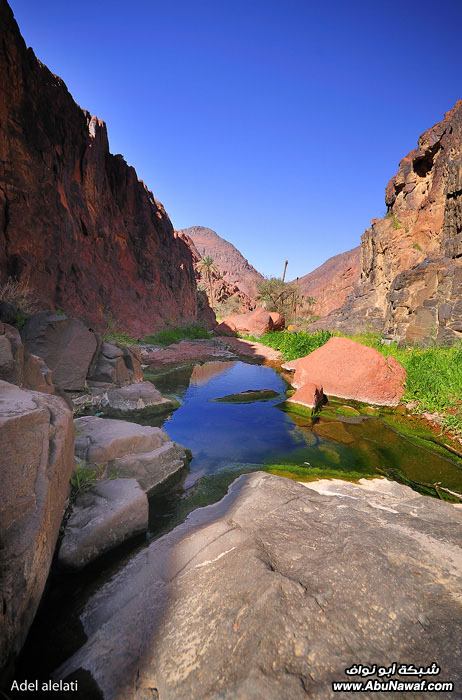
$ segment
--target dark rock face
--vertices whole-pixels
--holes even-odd
[[[450,270],[457,270],[457,260],[462,254],[462,100],[444,116],[443,120],[420,136],[417,148],[401,160],[397,174],[390,181],[386,189],[387,217],[373,220],[361,239],[361,275],[358,285],[341,308],[313,326],[315,328],[327,327],[352,332],[359,330],[386,330],[389,337],[398,340],[415,337],[424,343],[436,337],[452,343],[457,339],[458,310],[461,300],[457,279]],[[428,293],[420,287],[425,277]]]
[[[92,362],[101,343],[98,335],[88,329],[81,321],[74,319],[68,319],[58,315],[45,312],[39,312],[28,319],[23,330],[24,344],[29,351],[41,357],[53,373],[53,382],[63,389],[76,391],[83,390],[85,386],[85,381]]]
[[[197,319],[198,310],[192,258],[187,245],[175,235],[167,213],[120,155],[110,155],[105,123],[78,108],[61,79],[51,73],[26,47],[6,1],[0,0],[0,23],[3,38],[0,48],[0,283],[9,276],[19,278],[28,274],[38,302],[44,307],[72,313],[96,328],[104,327],[106,318],[114,318],[138,337],[153,330],[165,319],[175,322]]]
[[[0,668],[5,665],[9,657],[18,653],[24,642],[38,606],[48,574],[69,490],[69,481],[74,459],[74,432],[71,412],[61,398],[36,392],[26,391],[0,380],[0,442],[1,448],[0,491],[1,495],[0,516],[1,545],[0,550],[0,585],[2,604],[0,608]]]
[[[398,659],[427,668],[435,658],[442,671],[437,681],[453,680],[458,690],[462,681],[461,654],[462,512],[451,505],[419,495],[408,488],[385,480],[375,480],[362,486],[336,481],[320,481],[306,486],[259,472],[239,478],[219,504],[193,512],[186,522],[139,553],[90,600],[80,617],[89,641],[55,672],[62,679],[84,669],[90,672],[108,700],[133,700],[157,695],[165,700],[270,698],[276,700],[334,697],[331,681],[349,680],[344,669],[355,664],[388,666]]]

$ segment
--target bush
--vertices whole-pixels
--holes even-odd
[[[186,326],[162,330],[154,334],[150,334],[144,338],[144,342],[150,344],[165,346],[178,342],[183,339],[209,339],[210,336],[207,330],[200,324],[197,323]]]
[[[0,285],[0,299],[14,305],[18,310],[24,314],[31,313],[34,309],[34,305],[35,295],[28,276],[26,276],[19,280],[15,278],[9,277],[3,285]]]
[[[138,344],[138,340],[131,335],[127,330],[122,327],[121,322],[110,317],[105,319],[106,327],[107,328],[106,332],[102,334],[103,341],[116,343],[123,346],[130,346]]]

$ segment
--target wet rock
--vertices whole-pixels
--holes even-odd
[[[297,404],[308,408],[315,409],[322,405],[324,398],[323,387],[308,381],[307,383],[295,391],[295,392],[291,397],[287,399],[287,403]]]
[[[249,390],[214,399],[215,402],[230,403],[249,403],[259,401],[272,399],[278,397],[279,393],[275,391],[267,389],[262,389],[258,390]]]
[[[142,489],[151,495],[157,491],[163,490],[175,477],[180,477],[185,466],[189,463],[189,459],[183,447],[171,441],[166,433],[158,428],[140,425],[126,421],[87,416],[75,420],[76,432],[75,450],[76,456],[88,466],[105,465],[107,475],[136,478]]]
[[[25,347],[32,353],[41,357],[53,373],[53,382],[65,390],[79,391],[84,389],[87,374],[98,347],[98,337],[79,320],[66,318],[59,315],[46,312],[39,312],[30,317],[26,322],[22,334]]]
[[[23,645],[41,598],[50,566],[69,489],[69,481],[73,463],[73,435],[72,414],[62,399],[37,392],[23,390],[0,380],[0,442],[1,448],[0,491],[1,495],[0,514],[0,529],[2,540],[0,551],[0,585],[2,606],[0,606],[0,668],[5,665],[9,655],[16,655]]]
[[[178,402],[163,397],[161,393],[157,390],[151,382],[147,381],[133,384],[117,389],[109,390],[95,396],[93,404],[102,410],[108,415],[120,416],[127,415],[158,415],[173,410],[178,407]]]
[[[107,700],[133,700],[155,692],[166,700],[266,698],[278,700],[332,697],[332,681],[348,680],[344,670],[357,663],[387,665],[404,658],[418,667],[435,659],[443,671],[437,680],[452,680],[457,688],[462,679],[459,641],[462,632],[460,590],[462,579],[462,513],[452,505],[424,497],[406,487],[384,480],[362,481],[360,485],[334,481],[300,484],[261,472],[239,477],[221,503],[192,512],[187,521],[143,550],[93,596],[80,617],[89,641],[59,668],[54,676],[61,679],[82,669],[90,672]]]
[[[323,386],[325,394],[342,398],[380,405],[397,405],[404,393],[405,369],[392,357],[386,358],[375,349],[361,345],[347,338],[333,337],[328,342],[305,357],[289,363],[289,367],[296,370],[291,382],[296,389],[309,382]]]
[[[130,538],[147,530],[148,526],[148,498],[135,479],[122,478],[102,481],[78,497],[72,508],[72,513],[66,524],[58,556],[59,563],[64,567],[76,569],[82,568],[102,554],[119,545]]]

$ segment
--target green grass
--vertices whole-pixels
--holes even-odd
[[[103,341],[115,343],[122,346],[132,346],[138,344],[138,340],[131,335],[125,328],[123,328],[121,323],[111,317],[105,318],[106,330],[102,335]]]
[[[178,342],[183,339],[209,339],[210,336],[207,330],[200,324],[193,324],[191,325],[163,330],[153,334],[149,335],[144,338],[144,342],[151,344],[165,346]]]
[[[344,337],[349,337],[357,342],[377,350],[386,357],[391,356],[403,365],[407,372],[403,403],[414,401],[418,403],[417,410],[421,412],[437,412],[443,416],[442,427],[462,436],[462,341],[451,347],[439,346],[435,345],[429,348],[411,347],[399,347],[396,343],[382,346],[380,334],[370,333]],[[265,334],[256,340],[282,352],[285,361],[304,356],[325,343],[333,335],[326,331],[318,331],[312,334],[303,331],[295,333],[284,331]]]
[[[326,343],[332,335],[329,331],[321,330],[311,333],[304,331],[293,332],[285,331],[271,331],[259,337],[247,336],[242,336],[248,340],[259,342],[281,352],[286,362],[306,355]]]

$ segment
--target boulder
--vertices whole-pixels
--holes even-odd
[[[228,336],[232,337],[237,335],[237,330],[236,326],[232,321],[228,319],[223,321],[214,328],[214,333],[219,336]]]
[[[171,441],[164,431],[155,427],[143,426],[127,421],[101,418],[94,416],[87,416],[74,420],[77,435],[75,443],[76,456],[88,466],[105,465],[107,475],[136,478],[144,491],[151,494],[161,490],[175,478],[180,476],[189,460],[183,447]]]
[[[91,331],[81,322],[75,319],[68,319],[59,315],[48,312],[40,312],[33,315],[26,321],[22,334],[25,347],[32,353],[42,357],[46,364],[53,373],[53,382],[65,390],[76,391],[84,390],[86,377],[99,344],[99,337]]]
[[[273,322],[270,314],[264,309],[258,306],[254,311],[244,314],[237,314],[229,316],[224,322],[228,325],[232,323],[238,332],[259,336],[273,329]]]
[[[349,681],[344,669],[360,664],[389,666],[398,659],[426,669],[434,659],[442,670],[437,681],[453,681],[457,689],[462,681],[462,667],[460,663],[462,556],[462,511],[447,503],[419,495],[407,487],[381,479],[353,484],[339,481],[302,484],[259,472],[237,478],[224,499],[215,505],[197,510],[181,525],[143,549],[91,597],[79,617],[88,640],[53,675],[68,680],[80,673],[89,672],[107,700],[159,697],[170,700],[267,698],[278,700],[332,697],[332,681]]]
[[[95,388],[120,387],[143,381],[143,373],[141,365],[141,351],[138,347],[126,346],[120,347],[113,343],[107,342],[103,342],[95,363],[88,377],[88,382],[90,386]]]
[[[65,526],[63,539],[59,550],[58,561],[63,567],[77,569],[82,568],[102,554],[117,546],[130,538],[147,530],[149,509],[147,497],[135,479],[121,478],[98,482],[92,489],[78,497],[72,508],[72,513]]]
[[[323,387],[308,381],[307,383],[300,388],[295,391],[295,392],[286,402],[300,405],[308,408],[315,409],[322,405],[324,398]]]
[[[272,330],[277,331],[281,331],[284,329],[285,325],[285,320],[283,315],[277,312],[270,312],[270,316],[272,323]]]
[[[14,657],[22,647],[40,601],[48,574],[69,490],[69,482],[74,460],[73,450],[74,432],[71,412],[61,398],[25,390],[0,380],[0,442],[1,448],[0,491],[1,495],[0,514],[1,547],[0,552],[0,587],[3,604],[0,613],[0,668],[5,665],[9,656]]]
[[[4,300],[0,299],[0,321],[13,326],[17,324],[18,315],[18,311],[17,307],[10,303]]]
[[[94,397],[93,404],[105,412],[105,414],[118,416],[129,415],[156,415],[171,411],[178,407],[178,403],[170,399],[164,398],[151,382],[146,381],[115,389],[111,389],[98,394]]]
[[[322,386],[325,394],[378,405],[397,405],[403,395],[406,372],[399,362],[392,357],[386,358],[375,349],[367,347],[347,338],[333,337],[326,344],[304,357],[285,365],[283,368],[296,369],[291,384],[298,389],[310,382]]]
[[[16,384],[21,387],[47,393],[54,393],[52,374],[42,358],[31,354],[25,350],[18,330],[8,324],[0,322],[0,379]]]

